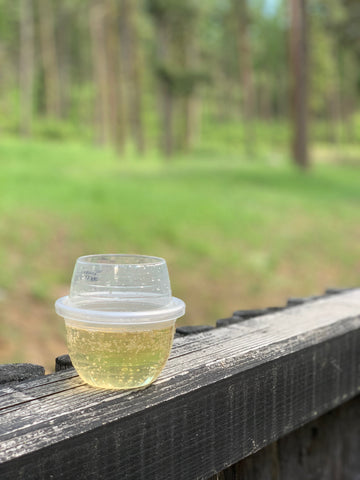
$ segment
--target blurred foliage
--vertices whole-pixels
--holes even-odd
[[[62,1],[46,0],[47,12],[51,14],[46,20],[41,9],[41,0],[28,0],[33,12],[33,43],[35,52],[30,72],[20,63],[23,1],[0,0],[0,61],[3,68],[0,80],[0,127],[3,132],[16,133],[19,130],[25,106],[22,104],[19,79],[28,77],[32,96],[29,128],[33,135],[51,139],[99,138],[98,132],[105,120],[109,125],[107,128],[121,130],[126,144],[136,142],[135,130],[150,148],[161,145],[165,129],[174,150],[188,151],[203,142],[207,122],[242,122],[244,97],[248,95],[241,83],[241,38],[238,35],[237,5],[248,5],[246,22],[252,86],[254,92],[253,119],[260,123],[274,118],[286,122],[290,113],[288,72],[288,6],[285,0],[273,1],[269,9],[265,0],[208,0],[202,3],[193,0],[113,0]],[[342,128],[348,131],[348,141],[355,141],[356,130],[351,126],[359,103],[360,10],[357,0],[313,0],[308,3],[309,63],[311,117],[322,124],[328,122],[327,141],[336,141]],[[58,88],[59,114],[50,114],[46,101],[48,89]],[[112,108],[121,109],[114,97],[121,96],[122,119],[111,128]],[[98,103],[99,95],[105,87],[108,91],[108,106],[101,117]],[[118,57],[111,56],[108,49],[111,34],[118,44]],[[44,43],[41,33],[44,21],[54,45]],[[90,22],[91,12],[97,17],[98,28]],[[117,75],[115,84],[108,75]],[[94,38],[99,50],[94,52]],[[112,14],[116,22],[108,23]],[[261,143],[258,135],[252,140]]]

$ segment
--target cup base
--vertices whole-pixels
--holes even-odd
[[[114,378],[114,379],[100,380],[96,378],[94,379],[90,376],[84,375],[84,372],[80,372],[77,370],[80,378],[88,385],[92,387],[101,389],[118,390],[133,390],[135,391],[144,389],[151,385],[156,379],[158,375],[156,377],[152,377],[145,382],[138,384],[132,384],[124,382],[123,379]]]

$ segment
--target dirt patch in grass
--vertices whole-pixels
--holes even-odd
[[[71,264],[77,256],[75,252],[78,246],[71,242],[66,227],[47,214],[36,211],[22,216],[16,231],[16,236],[6,239],[6,254],[3,260],[3,270],[5,275],[0,302],[0,363],[10,363],[25,362],[43,365],[47,372],[54,371],[55,357],[67,352],[65,340],[64,321],[56,315],[54,308],[54,301],[59,297],[67,294],[69,287],[63,285],[64,278],[71,278]],[[3,219],[8,221],[6,232],[12,229],[13,218]],[[41,227],[46,224],[46,228]]]
[[[34,300],[31,296],[27,295],[18,296],[13,295],[3,301],[1,306],[2,314],[2,331],[8,333],[2,335],[0,357],[0,363],[19,362],[33,363],[43,365],[48,373],[54,370],[55,361],[55,357],[67,352],[63,332],[62,320],[55,315],[48,304]]]

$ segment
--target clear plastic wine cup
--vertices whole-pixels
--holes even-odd
[[[84,256],[77,259],[74,270],[69,295],[58,299],[55,304],[56,312],[65,319],[68,346],[71,360],[80,376],[86,383],[99,387],[117,389],[128,389],[145,387],[153,382],[159,375],[166,363],[172,346],[176,319],[183,315],[185,311],[184,301],[172,296],[168,271],[166,261],[162,258],[140,255],[105,254]]]

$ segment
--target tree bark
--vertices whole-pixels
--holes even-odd
[[[186,98],[185,113],[185,148],[188,152],[193,147],[199,137],[200,127],[200,121],[201,111],[200,100],[198,96],[196,91]]]
[[[292,149],[295,163],[301,168],[305,169],[309,166],[308,149],[308,133],[307,129],[308,111],[308,75],[307,36],[306,13],[306,0],[290,0],[290,69],[292,84],[292,99],[293,143]]]
[[[125,120],[124,101],[123,88],[124,84],[123,79],[123,64],[121,56],[120,43],[119,20],[119,10],[117,0],[107,0],[106,44],[107,54],[108,93],[109,111],[110,118],[109,120],[111,131],[112,142],[119,152],[123,152],[125,145]]]
[[[20,78],[20,133],[25,136],[27,136],[31,134],[33,111],[33,98],[34,76],[34,20],[32,0],[21,0],[20,7],[20,64],[19,68]]]
[[[174,144],[173,121],[173,113],[174,101],[173,96],[167,84],[162,87],[162,98],[163,124],[163,150],[167,158],[169,158],[172,156],[174,149]]]
[[[174,102],[174,98],[169,84],[158,73],[158,106],[160,114],[160,138],[159,147],[162,152],[168,159],[172,156],[174,149],[174,128],[173,124]],[[170,43],[171,39],[170,32],[170,28],[168,23],[165,19],[155,17],[156,41],[156,57],[159,64],[165,65],[168,61],[170,54]]]
[[[137,149],[140,154],[144,153],[145,149],[145,143],[144,128],[142,116],[142,86],[141,61],[139,39],[137,24],[137,10],[138,4],[137,0],[121,0],[122,34],[122,44],[126,70],[127,82],[129,119],[133,138]]]
[[[266,73],[264,73],[259,75],[259,83],[257,96],[258,110],[258,114],[261,119],[269,120],[272,116],[271,105],[270,79]]]
[[[54,15],[52,2],[48,0],[37,0],[38,6],[42,60],[44,72],[45,96],[46,114],[52,117],[59,117],[61,113],[60,84],[58,62],[56,44],[54,22]]]
[[[249,37],[249,15],[247,3],[247,0],[233,0],[234,9],[237,23],[237,38],[239,62],[240,74],[240,81],[242,93],[242,113],[244,125],[244,141],[246,150],[250,153],[253,149],[254,143],[254,131],[252,122],[253,122],[255,106],[254,98],[255,94],[254,87],[252,57],[251,47]]]
[[[108,72],[106,49],[106,35],[105,18],[106,12],[105,5],[103,0],[92,0],[90,7],[90,32],[92,47],[92,51],[94,74],[94,81],[96,94],[95,107],[95,129],[97,142],[101,144],[108,144],[111,140],[111,127],[110,116]]]
[[[200,100],[198,94],[198,87],[195,82],[191,92],[185,96],[184,117],[184,140],[183,145],[185,150],[188,151],[193,147],[199,135],[200,127]],[[196,37],[195,25],[191,28],[189,27],[190,32],[186,31],[183,37],[184,61],[184,65],[189,72],[194,71],[198,65],[198,50],[196,42]]]
[[[62,117],[65,118],[68,116],[71,106],[71,102],[72,70],[72,54],[71,35],[74,29],[76,28],[74,20],[75,20],[74,10],[70,8],[66,2],[59,2],[57,15],[58,21],[61,26],[61,35],[58,36],[57,41],[58,39],[57,48],[59,69],[60,91],[60,108]]]
[[[252,120],[254,115],[254,87],[253,76],[252,55],[248,29],[249,23],[249,15],[248,11],[247,0],[233,0],[237,22],[237,37],[239,61],[240,73],[240,79],[243,93],[242,98],[242,111],[245,122]]]

